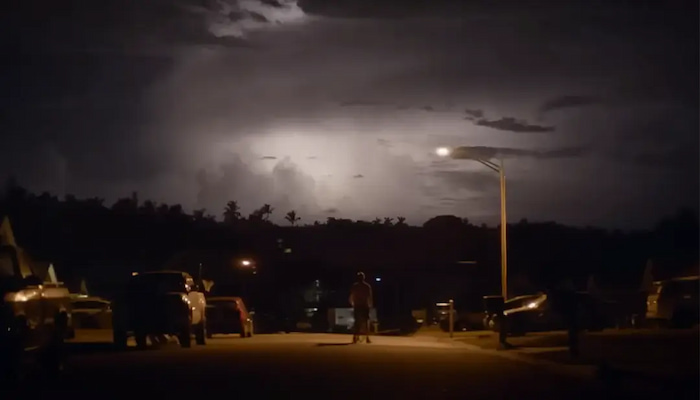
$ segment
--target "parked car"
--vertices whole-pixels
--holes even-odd
[[[244,338],[253,336],[254,330],[254,325],[253,318],[247,309],[244,302],[240,297],[232,296],[222,297],[211,297],[207,299],[206,313],[207,327],[207,336],[211,338],[213,334],[228,334],[237,333]]]
[[[295,321],[285,313],[281,311],[258,309],[254,309],[254,327],[255,333],[289,333],[295,330]]]
[[[512,309],[519,308],[532,303],[542,296],[542,292],[537,294],[525,295],[518,296],[507,300],[504,304],[504,311]],[[498,331],[499,327],[498,314],[491,309],[485,309],[484,314],[483,323],[484,329]],[[485,301],[498,298],[498,296],[486,296]],[[491,308],[490,306],[485,308]]]
[[[72,317],[74,329],[111,329],[112,315],[111,302],[99,297],[78,296],[72,298]]]
[[[698,323],[700,315],[700,308],[698,296],[698,292],[700,292],[700,276],[686,277],[654,282],[652,290],[647,299],[647,306],[646,319],[653,323],[679,328],[689,328]]]
[[[191,347],[191,335],[194,333],[197,345],[206,344],[206,301],[203,293],[188,273],[177,271],[155,271],[157,272],[133,273],[122,294],[112,303],[112,316],[114,343],[119,348],[126,348],[128,336],[134,336],[138,346],[142,348],[146,346],[147,337],[151,336],[176,335],[182,347]]]
[[[524,302],[521,306],[504,311],[508,326],[507,327],[510,334],[524,334],[528,332],[559,330],[568,329],[566,316],[563,310],[566,306],[562,304],[554,304],[549,294],[542,294],[535,299]],[[588,331],[599,331],[608,326],[605,310],[606,303],[584,292],[571,293],[572,306],[576,308],[575,313],[580,329]]]
[[[0,380],[15,384],[24,374],[25,366],[41,366],[50,373],[58,373],[63,369],[64,357],[64,343],[70,322],[70,299],[68,289],[60,284],[46,282],[32,274],[26,258],[21,249],[15,246],[5,245],[0,248]]]

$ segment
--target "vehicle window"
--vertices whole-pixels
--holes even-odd
[[[661,293],[665,296],[672,296],[677,294],[679,286],[676,282],[670,281],[671,282],[666,282],[663,286],[662,290],[659,292]]]
[[[10,255],[6,254],[0,254],[0,277],[11,277],[15,276],[14,265],[13,259]]]
[[[506,304],[506,308],[519,308],[536,301],[537,300],[542,296],[539,295],[535,295],[531,296],[526,296],[519,298],[515,298],[507,301]]]
[[[696,293],[698,290],[700,280],[689,280],[685,281],[679,282],[679,291],[683,293],[684,294]]]
[[[188,292],[196,289],[193,278],[189,277],[188,276],[185,280],[185,285],[186,289]]]

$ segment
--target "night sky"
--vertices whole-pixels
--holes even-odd
[[[553,220],[568,224],[643,229],[682,206],[698,207],[698,109],[698,1],[447,1],[131,0],[78,1],[14,0],[0,12],[3,30],[0,172],[3,178],[12,174],[33,191],[105,197],[108,204],[137,190],[141,199],[183,204],[186,209],[203,208],[220,217],[227,200],[238,200],[245,215],[266,202],[275,207],[274,222],[294,208],[305,223],[328,217],[362,219],[403,216],[412,224],[420,224],[434,215],[454,214],[477,223],[498,224],[498,175],[475,161],[442,159],[434,155],[436,146],[477,146],[484,156],[503,157],[507,174],[509,222]]]

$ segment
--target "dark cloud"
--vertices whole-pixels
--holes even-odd
[[[552,111],[569,108],[588,106],[600,103],[601,99],[593,96],[579,95],[565,95],[548,100],[544,103],[542,105],[539,110],[540,113],[546,113]]]
[[[483,110],[479,109],[465,109],[465,115],[466,113],[469,119],[475,118],[479,119],[483,117],[485,115],[484,114]]]
[[[623,162],[629,162],[640,166],[658,169],[659,168],[674,170],[679,176],[698,176],[698,161],[700,157],[700,118],[694,109],[668,109],[663,111],[636,116],[634,121],[625,127],[623,131],[618,133],[613,143],[615,148],[613,156]]]
[[[299,0],[298,4],[306,12],[313,15],[320,15],[328,17],[353,18],[398,18],[414,16],[436,16],[451,17],[480,12],[501,12],[516,11],[523,12],[523,2],[516,0],[507,0],[495,2],[475,0],[465,1],[443,0]],[[580,12],[584,11],[590,7],[590,2],[583,0],[573,0],[565,2],[557,0],[539,0],[531,8],[536,10],[541,9],[556,11],[560,11],[568,9]],[[624,0],[609,0],[604,4],[615,6],[623,5],[634,10],[645,11],[649,9],[659,9],[665,6],[661,0],[643,0],[631,2]],[[667,14],[672,15],[677,19],[681,18],[679,10],[685,7],[669,7],[665,10]],[[687,10],[694,5],[691,1],[685,0]],[[687,12],[694,15],[691,11]]]
[[[268,18],[261,14],[256,12],[250,12],[249,14],[251,19],[254,21],[259,22],[263,22],[265,23],[270,22]]]
[[[434,107],[427,105],[420,108],[424,111],[426,111],[430,112],[435,111]]]
[[[504,117],[497,120],[492,120],[480,119],[475,122],[476,125],[492,128],[497,130],[524,133],[533,133],[552,132],[556,128],[549,126],[536,125],[510,117]]]
[[[362,107],[381,106],[385,104],[385,103],[380,102],[366,101],[361,101],[357,100],[359,101],[345,101],[340,103],[341,107]]]
[[[439,201],[442,203],[449,204],[453,204],[459,201],[458,199],[450,197],[444,197],[439,199]]]
[[[273,156],[264,156],[260,158],[263,160],[277,160],[277,157]]]
[[[285,8],[285,5],[280,3],[278,0],[260,0],[261,3],[275,8]]]
[[[435,172],[435,177],[436,177],[444,182],[451,188],[467,189],[481,192],[500,187],[499,186],[499,182],[498,175],[488,171],[481,171],[477,172],[471,171],[452,171],[439,171]],[[458,201],[450,197],[449,201],[454,202]]]
[[[364,175],[360,174],[357,174],[352,177],[355,179],[364,178]]]
[[[323,211],[327,214],[337,214],[341,211],[339,209],[335,208],[329,208]]]
[[[488,160],[496,158],[526,157],[538,159],[551,159],[578,158],[589,154],[589,149],[584,147],[573,147],[545,150],[519,149],[515,148],[503,147],[475,146],[466,146],[464,147],[457,147],[452,150],[451,154],[451,158],[456,159],[484,159]]]

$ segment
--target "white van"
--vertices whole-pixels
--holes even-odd
[[[700,276],[685,277],[654,282],[650,293],[647,298],[647,309],[646,316],[647,320],[663,325],[680,328],[689,328],[698,323],[700,316],[700,307],[698,295],[700,291]]]

